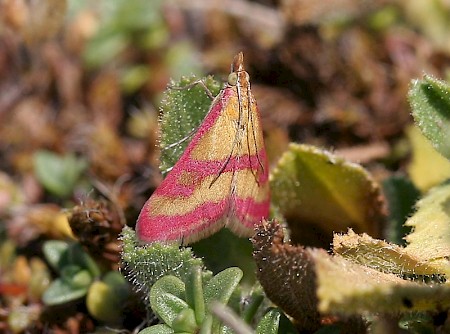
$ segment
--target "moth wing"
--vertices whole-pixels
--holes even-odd
[[[240,156],[239,165],[235,168],[235,174],[234,178],[236,186],[232,198],[232,211],[235,218],[230,220],[227,226],[238,235],[252,235],[254,232],[254,227],[259,224],[264,219],[268,217],[270,204],[269,194],[268,173],[268,165],[259,115],[256,104],[251,96],[251,104],[244,117],[246,124],[244,133],[240,142],[238,155]]]
[[[225,111],[233,96],[233,91],[226,88],[213,102],[210,110],[179,160],[160,185],[145,204],[138,218],[136,228],[139,239],[145,242],[164,241],[181,241],[185,244],[196,241],[215,232],[224,226],[230,207],[230,196],[233,174],[231,170],[222,170],[224,159],[229,153],[227,143],[236,136],[236,129],[230,125],[230,120]]]

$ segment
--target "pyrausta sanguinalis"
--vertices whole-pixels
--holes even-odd
[[[234,59],[227,84],[213,101],[209,111],[182,155],[167,176],[144,205],[137,221],[136,229],[138,237],[142,242],[169,241],[177,241],[187,244],[199,240],[216,232],[224,226],[241,236],[253,235],[254,227],[268,216],[269,206],[268,164],[263,139],[260,117],[255,100],[251,92],[248,73],[244,69],[243,54],[239,53]]]

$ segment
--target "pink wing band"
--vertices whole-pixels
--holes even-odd
[[[145,230],[139,230],[140,240],[146,241],[167,240],[165,241],[179,240],[189,230],[189,234],[202,232],[204,229],[208,229],[212,224],[220,219],[227,208],[229,202],[227,198],[217,203],[208,202],[198,206],[195,209],[184,215],[164,215],[152,216],[152,223],[145,226]],[[147,204],[142,210],[141,215],[149,216],[150,214]],[[208,222],[206,226],[204,223]]]
[[[155,192],[155,195],[158,194],[170,197],[191,196],[195,189],[195,185],[183,185],[179,183],[179,179],[184,172],[187,172],[196,176],[199,182],[208,176],[217,175],[225,163],[225,160],[217,161],[202,161],[192,160],[188,155],[181,160],[180,158],[179,165],[174,168],[166,179]],[[266,159],[264,150],[260,152],[259,157],[255,155],[251,156],[232,157],[228,162],[223,171],[223,173],[243,170],[247,169],[251,166],[259,167],[259,161]],[[266,171],[263,173],[258,173],[257,175],[259,184],[264,184],[268,179],[268,174]]]

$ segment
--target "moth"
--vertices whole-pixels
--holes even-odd
[[[227,84],[215,98],[206,116],[178,161],[160,185],[146,202],[139,215],[136,227],[137,237],[144,242],[179,242],[187,244],[200,240],[226,227],[239,236],[252,236],[255,226],[269,215],[269,200],[268,165],[259,113],[256,103],[251,91],[249,77],[243,66],[243,52],[234,57]]]

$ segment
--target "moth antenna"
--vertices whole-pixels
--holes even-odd
[[[170,149],[179,145],[187,140],[195,134],[198,128],[197,126],[197,128],[193,129],[189,132],[189,134],[177,141],[166,146],[160,149],[163,151],[169,149]]]
[[[178,90],[182,90],[189,89],[198,85],[202,86],[205,91],[205,92],[210,99],[213,100],[214,100],[215,97],[206,85],[204,81],[200,79],[182,87],[178,86],[168,85],[168,88],[171,89]]]

